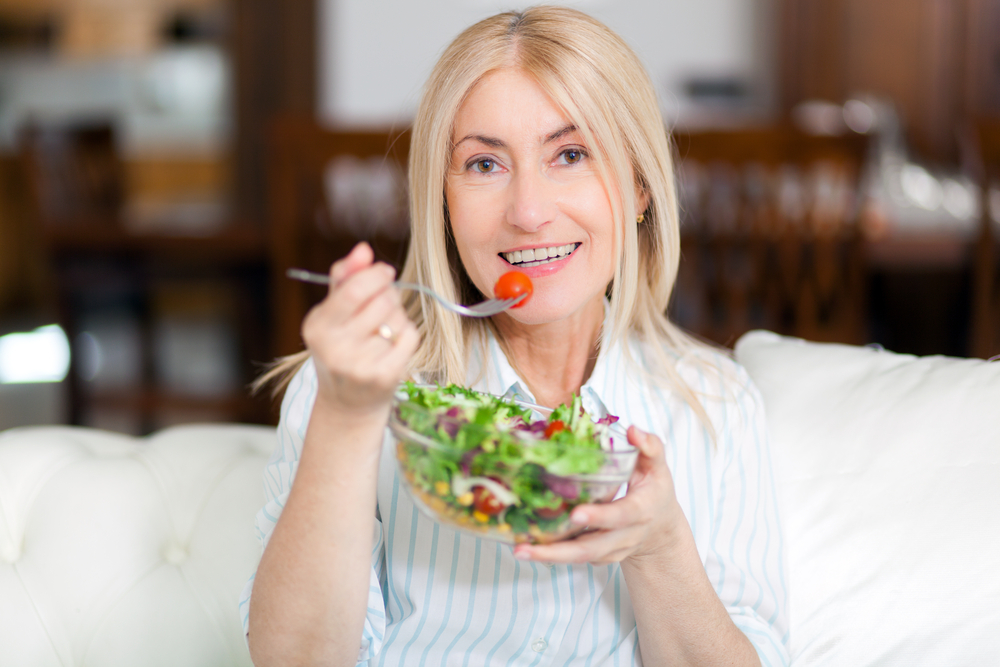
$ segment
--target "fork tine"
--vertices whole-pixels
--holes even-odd
[[[483,317],[496,314],[505,310],[521,301],[524,297],[522,294],[517,297],[506,299],[491,299],[469,307],[469,310],[473,311]]]

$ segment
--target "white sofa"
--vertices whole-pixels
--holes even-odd
[[[814,344],[756,331],[740,340],[736,353],[761,388],[767,405],[778,488],[782,502],[791,588],[791,650],[794,665],[935,667],[1000,663],[1000,363],[932,357],[918,358],[864,348]],[[262,501],[261,470],[275,442],[272,429],[223,425],[178,427],[141,439],[76,428],[26,428],[0,433],[0,666],[15,667],[250,665],[237,613],[237,596],[260,555],[251,524]]]

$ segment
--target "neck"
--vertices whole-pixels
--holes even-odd
[[[603,297],[597,297],[576,313],[563,320],[539,325],[528,325],[518,322],[505,313],[493,319],[504,340],[512,363],[528,386],[538,404],[549,407],[569,402],[591,375],[597,358],[604,315]]]

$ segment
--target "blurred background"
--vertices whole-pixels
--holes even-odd
[[[275,422],[277,411],[268,397],[250,397],[246,387],[266,360],[301,349],[298,324],[322,291],[283,278],[290,265],[322,270],[360,239],[370,240],[381,257],[399,265],[406,249],[405,172],[409,126],[424,79],[444,45],[465,26],[511,5],[493,0],[382,0],[0,0],[0,429],[38,423],[73,423],[138,434],[185,421]],[[684,256],[671,314],[680,324],[704,339],[731,346],[740,334],[757,326],[812,339],[883,346],[899,352],[989,357],[1000,353],[1000,304],[996,246],[1000,216],[1000,0],[580,0],[569,3],[605,21],[636,49],[653,77],[677,152]]]

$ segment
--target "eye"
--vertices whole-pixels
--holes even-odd
[[[569,148],[560,153],[561,161],[566,164],[571,165],[581,162],[588,154],[583,149],[577,148]]]
[[[487,158],[483,158],[474,162],[473,166],[476,171],[480,173],[490,173],[494,171],[496,164],[494,160]]]

